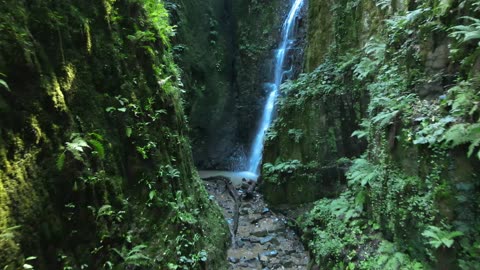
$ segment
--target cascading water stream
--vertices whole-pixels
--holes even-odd
[[[262,158],[265,134],[271,123],[275,101],[281,84],[283,79],[284,69],[284,64],[287,53],[293,43],[292,36],[295,23],[295,19],[303,4],[304,0],[293,0],[293,5],[283,25],[282,34],[282,39],[278,50],[275,57],[275,64],[274,68],[273,81],[269,84],[271,87],[265,106],[259,127],[252,146],[249,159],[249,165],[248,170],[256,174],[259,174],[259,168]]]

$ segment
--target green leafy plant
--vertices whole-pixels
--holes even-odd
[[[471,24],[467,25],[460,25],[452,27],[450,30],[454,31],[450,33],[450,36],[455,38],[461,42],[462,43],[468,42],[472,40],[480,39],[480,19],[475,18],[467,16],[463,16],[465,17],[461,17],[461,18],[466,20],[472,22]]]
[[[13,239],[14,237],[14,231],[19,229],[22,227],[20,226],[12,226],[14,227],[9,227],[0,232],[0,239]]]
[[[175,36],[175,26],[170,25],[169,20],[169,15],[162,1],[152,0],[145,0],[140,2],[144,5],[143,6],[147,12],[151,22],[162,42],[164,44],[169,47],[170,45],[170,37]]]
[[[105,141],[103,137],[100,134],[96,133],[88,133],[87,137],[87,141],[94,151],[92,153],[96,155],[101,159],[105,159],[105,150],[103,142]]]
[[[371,39],[365,44],[364,49],[365,55],[355,67],[353,71],[356,76],[359,80],[363,80],[378,69],[380,65],[383,61],[385,57],[386,44],[373,39]]]
[[[120,106],[121,107],[114,107],[112,106],[105,109],[108,113],[118,112],[122,112],[122,113],[126,112],[128,107],[132,107],[131,106],[128,99],[119,95],[115,97]]]
[[[391,5],[391,0],[375,0],[375,5],[381,9],[388,9]]]
[[[368,258],[364,261],[360,263],[362,269],[382,270],[385,269],[394,269],[417,270],[421,270],[425,269],[422,264],[418,262],[413,260],[406,254],[400,251],[393,243],[383,240],[379,246],[376,254]]]
[[[169,180],[177,179],[180,178],[180,171],[172,166],[170,165],[163,165],[161,166],[160,166],[158,171],[157,172],[157,176],[160,178],[165,178]]]
[[[34,270],[34,268],[32,264],[31,265],[32,261],[33,261],[37,259],[38,258],[34,256],[30,256],[30,257],[25,258],[23,264],[23,269],[24,269]]]
[[[360,122],[360,127],[362,127],[363,128],[359,130],[355,130],[351,135],[352,137],[356,137],[360,139],[363,138],[367,137],[370,131],[370,127],[371,123],[368,119],[363,119],[361,123]]]
[[[351,202],[351,197],[346,193],[342,194],[338,199],[331,200],[329,207],[334,216],[346,222],[353,218],[359,217],[361,213],[361,208],[357,207],[354,203]]]
[[[145,245],[138,245],[136,246],[135,246],[131,249],[130,250],[123,246],[121,250],[114,248],[113,247],[113,251],[119,256],[120,256],[123,261],[123,265],[130,267],[134,266],[139,267],[145,267],[151,265],[152,261],[152,258],[148,256],[145,250],[146,250],[147,246]]]
[[[426,144],[433,145],[437,144],[442,140],[444,135],[447,130],[447,125],[455,121],[455,117],[447,116],[438,120],[437,122],[435,118],[423,118],[418,129],[415,135],[415,140],[413,140],[413,144]]]
[[[84,157],[85,149],[89,149],[91,148],[85,140],[78,135],[80,134],[72,134],[71,138],[72,140],[73,141],[65,143],[64,151],[59,155],[57,159],[56,164],[58,170],[62,170],[64,166],[65,161],[67,152],[72,154],[73,158],[79,161],[84,162]]]
[[[189,209],[188,205],[190,205],[191,197],[185,197],[182,191],[177,191],[175,195],[175,201],[169,203],[173,211],[173,215],[169,219],[175,224],[196,224],[199,220],[195,217],[200,213],[198,209]]]
[[[275,129],[271,128],[269,128],[266,133],[265,136],[265,140],[267,141],[271,141],[275,140],[276,137],[277,139],[278,133]]]
[[[372,118],[372,122],[379,125],[379,127],[384,127],[392,123],[392,120],[398,115],[400,111],[398,110],[394,110],[392,111],[383,111],[377,114]]]
[[[1,86],[8,91],[10,91],[10,89],[8,85],[4,80],[0,79],[0,86]]]
[[[155,33],[152,32],[147,30],[148,31],[143,31],[137,30],[134,35],[128,35],[127,38],[131,41],[135,43],[148,42],[152,42],[156,41],[156,37]]]
[[[476,152],[477,157],[480,159],[480,150],[475,151],[480,145],[480,123],[470,124],[466,123],[457,124],[452,126],[445,134],[443,138],[446,144],[450,147],[455,147],[464,144],[469,144],[468,153],[467,151],[467,156],[470,157]]]
[[[288,133],[289,137],[293,139],[295,143],[299,143],[304,134],[303,135],[303,130],[299,129],[291,129],[287,131],[289,132]]]
[[[454,238],[456,238],[463,235],[463,233],[459,231],[452,231],[454,232],[445,231],[435,226],[428,226],[428,228],[422,233],[422,237],[423,236],[429,240],[429,244],[436,249],[437,249],[441,247],[451,248],[454,243]]]
[[[267,163],[264,164],[262,170],[262,175],[264,176],[265,180],[270,182],[279,184],[289,175],[293,175],[296,171],[302,167],[301,161],[295,160],[289,160],[284,162],[278,161],[275,164]]]
[[[10,89],[6,81],[0,78],[0,87],[2,87],[6,90],[10,92]],[[1,73],[0,72],[0,76],[5,77],[5,74]]]
[[[451,107],[450,112],[453,116],[462,117],[470,117],[474,115],[480,108],[480,93],[477,89],[478,85],[478,82],[466,81],[461,81],[456,85],[448,90],[446,98],[448,98],[443,102],[447,105]],[[475,79],[478,80],[478,78]]]
[[[79,133],[74,133],[70,136],[71,142],[66,142],[62,152],[57,158],[56,162],[56,166],[58,170],[62,170],[64,166],[66,158],[66,154],[70,153],[75,160],[85,163],[87,156],[86,150],[92,150],[91,154],[98,156],[101,160],[105,158],[105,150],[102,142],[104,137],[96,133],[90,133],[85,136]]]
[[[367,185],[371,185],[380,175],[380,169],[376,166],[372,164],[367,160],[362,158],[359,158],[354,160],[352,165],[347,173],[347,176],[349,180],[349,185],[359,185],[363,187]]]

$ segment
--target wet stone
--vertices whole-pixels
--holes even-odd
[[[254,231],[250,233],[251,235],[259,237],[264,237],[268,235],[269,234],[268,231],[264,230],[256,230],[258,231]]]
[[[274,250],[270,251],[264,252],[260,255],[263,256],[272,257],[276,257],[278,255],[278,251]]]
[[[261,239],[260,238],[260,242],[262,245],[273,240],[274,239],[274,235],[270,235],[270,236],[265,237]]]
[[[294,270],[305,269],[309,261],[308,254],[305,250],[298,236],[290,229],[286,225],[284,216],[270,210],[264,201],[262,195],[253,191],[254,195],[252,199],[246,202],[240,198],[240,206],[237,232],[234,238],[235,245],[232,245],[228,251],[227,260],[229,266],[228,270],[256,270],[261,269],[282,270]],[[209,193],[223,209],[223,213],[230,227],[233,231],[233,221],[235,213],[235,202],[227,189],[222,188],[216,190],[210,187]],[[225,185],[221,181],[220,186]],[[212,180],[207,183],[211,184]]]
[[[249,242],[254,243],[259,243],[262,241],[260,239],[255,237],[251,237],[249,240]]]
[[[228,257],[228,261],[231,263],[234,263],[235,264],[239,262],[239,259],[234,257]]]

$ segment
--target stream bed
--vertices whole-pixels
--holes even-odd
[[[287,217],[270,209],[263,199],[262,195],[256,191],[256,181],[243,180],[233,182],[225,174],[208,177],[203,173],[205,186],[210,195],[210,200],[216,200],[220,206],[229,225],[232,236],[232,244],[228,252],[228,259],[231,269],[306,269],[309,262],[309,256],[297,234],[287,226]]]

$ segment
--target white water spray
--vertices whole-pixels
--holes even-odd
[[[259,166],[261,162],[264,143],[265,134],[271,123],[275,101],[278,94],[279,88],[283,80],[284,68],[283,68],[286,56],[287,53],[293,43],[292,36],[295,23],[295,19],[303,4],[304,0],[293,0],[293,5],[283,25],[282,34],[282,39],[278,50],[275,57],[275,62],[273,80],[269,85],[271,85],[270,92],[267,99],[261,120],[257,133],[253,142],[249,159],[249,171],[258,174],[260,170]]]

